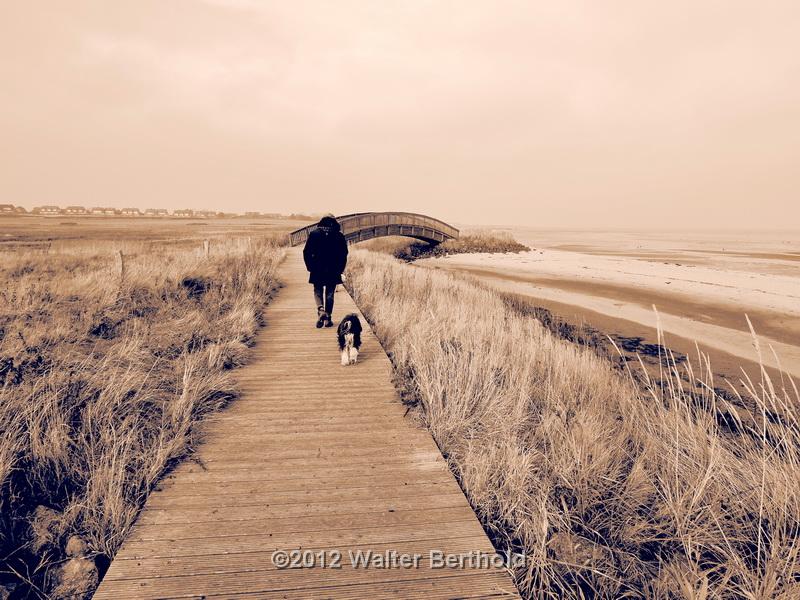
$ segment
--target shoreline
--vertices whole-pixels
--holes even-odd
[[[550,311],[568,324],[581,328],[586,326],[615,340],[641,338],[641,344],[658,344],[656,317],[652,309],[641,303],[620,300],[619,295],[611,298],[578,292],[584,282],[528,277],[501,269],[488,269],[449,263],[442,259],[429,259],[415,262],[420,266],[470,277],[502,293],[521,296],[529,299],[535,305]],[[742,313],[745,329],[736,329],[690,319],[660,309],[658,316],[662,327],[665,347],[688,357],[694,367],[698,367],[698,350],[708,356],[714,375],[726,381],[740,393],[744,390],[741,382],[745,373],[754,383],[761,380],[758,356]],[[762,349],[763,366],[775,384],[780,385],[782,371],[796,379],[800,379],[800,348],[762,335],[760,327],[756,327]],[[782,361],[779,365],[769,348],[770,344]],[[590,283],[582,289],[593,289],[594,283]],[[706,335],[697,335],[698,331]]]

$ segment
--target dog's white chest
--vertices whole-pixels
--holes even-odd
[[[358,349],[354,345],[354,334],[350,333],[344,334],[344,345],[342,349],[341,360],[341,364],[345,366],[356,363],[358,358]]]

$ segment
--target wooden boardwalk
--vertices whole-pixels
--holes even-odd
[[[448,554],[493,553],[493,548],[428,432],[409,421],[392,385],[390,362],[367,325],[358,365],[341,367],[333,329],[316,329],[314,303],[299,251],[291,250],[279,273],[284,286],[266,311],[267,325],[259,336],[252,363],[237,373],[244,393],[229,408],[208,420],[196,460],[183,463],[154,491],[95,595],[95,599],[154,598],[366,599],[395,598],[519,598],[508,574],[501,568],[435,568],[428,561],[431,550]],[[275,550],[325,552],[329,561],[341,552],[340,568],[315,567],[278,569],[273,562]],[[349,552],[422,554],[418,567],[354,568]],[[347,293],[343,289],[336,293],[335,320],[357,309]]]

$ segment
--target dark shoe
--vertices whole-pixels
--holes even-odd
[[[326,319],[325,315],[320,315],[316,323],[316,328],[322,328],[325,323]]]
[[[325,327],[331,328],[329,327],[333,327],[333,322],[331,317],[328,317],[326,318]]]

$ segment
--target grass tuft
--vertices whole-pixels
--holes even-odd
[[[436,245],[432,245],[426,242],[410,242],[408,238],[397,237],[379,238],[365,242],[359,246],[372,251],[391,255],[399,259],[411,262],[417,259],[447,256],[452,254],[473,253],[514,253],[530,251],[530,248],[516,241],[510,233],[501,231],[476,230],[464,232],[458,239],[443,242]]]

